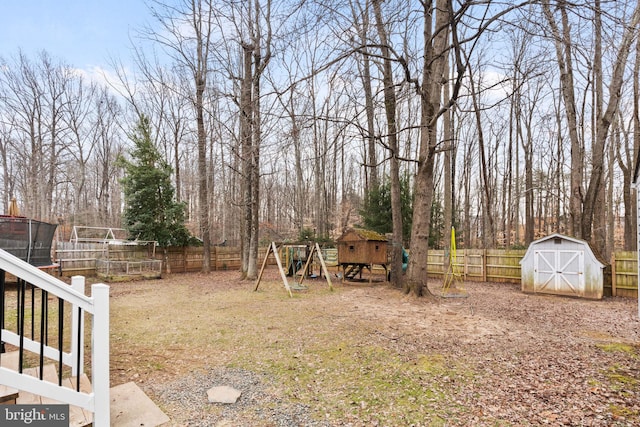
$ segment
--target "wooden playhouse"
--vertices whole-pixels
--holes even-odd
[[[342,279],[353,280],[357,277],[362,278],[363,269],[369,269],[370,274],[369,283],[372,281],[373,269],[375,265],[381,266],[384,270],[385,278],[387,277],[390,263],[388,241],[386,237],[376,232],[368,230],[353,228],[345,231],[337,240],[338,260],[338,264],[342,271]]]

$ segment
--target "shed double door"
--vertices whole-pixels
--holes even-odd
[[[534,292],[561,294],[576,296],[583,296],[585,289],[584,260],[584,251],[578,250],[536,250],[534,253]]]

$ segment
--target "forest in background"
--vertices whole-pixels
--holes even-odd
[[[5,213],[12,197],[17,199],[23,215],[60,224],[63,236],[74,225],[120,227],[123,221],[123,169],[116,160],[131,150],[131,133],[142,114],[150,118],[153,142],[172,167],[177,200],[186,203],[187,227],[206,244],[242,244],[248,260],[261,240],[295,240],[306,229],[319,238],[337,238],[345,227],[360,223],[359,213],[368,192],[389,184],[392,210],[399,205],[399,182],[406,179],[420,208],[414,211],[411,239],[441,228],[436,246],[446,246],[449,226],[456,225],[459,248],[520,247],[553,231],[588,239],[606,257],[615,249],[635,250],[635,203],[631,187],[640,136],[638,93],[640,89],[639,5],[637,1],[513,1],[321,0],[191,0],[148,2],[156,20],[132,33],[131,58],[113,58],[101,81],[88,78],[85,72],[45,52],[30,58],[19,47],[0,56],[0,190]],[[394,223],[394,243],[404,240]]]

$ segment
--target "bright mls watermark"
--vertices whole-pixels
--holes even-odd
[[[12,404],[10,405],[0,405],[0,426],[6,427],[15,426],[55,427],[69,427],[69,404],[39,405]]]

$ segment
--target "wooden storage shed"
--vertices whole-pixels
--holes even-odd
[[[532,242],[521,261],[521,283],[523,292],[562,295],[595,299],[601,299],[603,295],[606,263],[600,260],[586,241],[556,233]]]
[[[337,239],[338,259],[338,265],[343,269],[343,279],[353,279],[357,275],[361,275],[363,268],[368,268],[372,273],[373,265],[381,265],[385,271],[385,278],[387,277],[389,262],[388,241],[386,237],[376,232],[368,230],[354,228],[346,231]],[[369,280],[371,283],[371,275]]]

